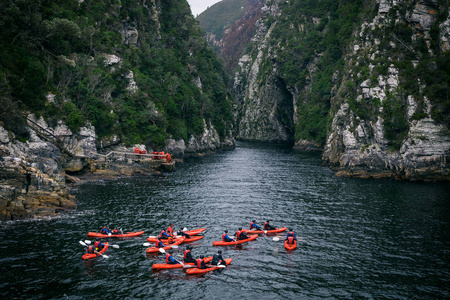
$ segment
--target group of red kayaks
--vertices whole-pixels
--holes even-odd
[[[161,240],[165,247],[149,247],[146,249],[146,253],[165,253],[165,251],[173,248],[177,248],[179,244],[197,241],[203,238],[203,236],[199,234],[205,231],[206,227],[193,230],[182,231],[191,237],[180,236],[174,235],[170,245],[168,239],[161,239]],[[196,267],[194,263],[184,263],[180,261],[176,264],[162,263],[153,264],[152,269],[154,270],[173,269],[181,268],[186,270],[186,274],[204,274],[225,267],[224,265],[207,265],[207,267],[203,269]],[[212,246],[226,246],[243,244],[254,240],[261,234],[275,234],[283,232],[287,230],[287,227],[270,230],[241,230],[248,234],[248,238],[240,240],[234,240],[229,242],[221,241],[213,241]],[[135,232],[128,232],[116,234],[104,234],[97,232],[89,232],[87,236],[95,238],[115,238],[134,237],[141,236],[145,231],[137,231]],[[86,260],[105,255],[103,255],[109,247],[109,243],[106,242],[104,247],[97,252],[100,254],[90,253],[86,253],[81,257]],[[288,250],[294,250],[297,246],[297,242],[295,239],[291,245],[286,239],[283,246]],[[156,244],[158,240],[158,236],[151,236],[147,238],[147,242],[152,242]],[[203,259],[206,264],[211,262],[213,258],[211,255]],[[232,259],[230,258],[223,259],[228,266],[231,263]],[[279,238],[274,238],[274,240],[279,240]],[[148,246],[148,243],[143,244]]]

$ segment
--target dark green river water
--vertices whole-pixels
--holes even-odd
[[[78,209],[57,219],[24,221],[0,224],[0,292],[2,299],[81,299],[92,298],[115,299],[402,299],[450,299],[450,185],[442,183],[415,183],[385,180],[338,178],[327,168],[321,166],[320,153],[295,152],[286,146],[248,143],[239,143],[236,150],[188,160],[178,165],[175,172],[164,175],[91,182],[76,187],[73,192],[78,198]],[[189,229],[206,227],[203,240],[192,243],[194,255],[210,255],[221,248],[225,257],[233,258],[232,264],[226,269],[199,276],[189,276],[182,270],[152,271],[152,265],[163,261],[163,255],[147,255],[143,244],[149,235],[155,235],[170,222]],[[212,241],[219,240],[224,229],[234,233],[239,226],[247,227],[253,218],[261,225],[268,219],[276,226],[293,228],[304,240],[295,251],[286,252],[281,241],[262,235],[254,241],[238,247],[212,247]],[[80,259],[85,250],[78,241],[87,239],[87,232],[98,230],[106,224],[128,231],[146,230],[144,236],[126,239],[111,239],[120,249],[110,248],[106,253],[110,258],[99,258],[87,261]],[[183,244],[175,253],[179,254],[185,249]]]

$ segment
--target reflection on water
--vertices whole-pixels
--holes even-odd
[[[450,189],[447,184],[413,183],[385,180],[338,178],[327,168],[321,166],[320,154],[297,152],[281,145],[240,143],[236,150],[188,160],[170,174],[87,183],[73,190],[79,200],[77,210],[56,219],[1,224],[0,261],[4,271],[0,276],[0,286],[3,298],[65,298],[80,299],[94,296],[113,298],[229,299],[237,296],[244,299],[353,298],[449,298],[450,264],[448,231],[450,220]],[[187,276],[183,270],[152,271],[151,265],[164,259],[162,254],[146,255],[144,244],[148,235],[155,235],[171,222],[176,226],[191,229],[206,227],[205,238],[192,244],[194,256],[211,255],[221,248],[224,256],[233,258],[232,264],[226,269],[199,276]],[[268,220],[275,225],[292,227],[304,239],[296,250],[287,252],[283,246],[283,233],[279,242],[273,240],[273,236],[262,235],[254,241],[240,246],[212,247],[212,241],[220,239],[224,230],[234,233],[238,227],[247,227],[253,218],[261,225]],[[85,261],[80,258],[85,249],[77,241],[87,239],[86,232],[98,230],[106,224],[128,231],[146,230],[143,237],[113,240],[121,249],[108,248],[109,259],[101,258]],[[174,253],[180,256],[184,248],[183,244]]]

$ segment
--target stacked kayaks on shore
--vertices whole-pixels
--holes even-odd
[[[229,242],[221,241],[215,241],[213,242],[213,246],[221,246],[236,245],[244,243],[255,240],[258,236],[258,235],[254,234],[256,235],[251,235],[246,239],[234,241]]]
[[[112,234],[110,235],[97,232],[90,232],[87,234],[89,237],[102,238],[114,237],[118,238],[127,237],[134,237],[142,235],[145,232],[143,231],[138,231],[136,232],[126,232],[122,234]]]
[[[250,230],[246,229],[242,230],[243,232],[255,234],[272,233],[279,233],[287,230],[287,227],[282,227],[284,228],[278,228],[274,230]]]
[[[293,244],[289,244],[286,239],[284,242],[284,247],[288,250],[292,250],[296,249],[297,245],[297,241],[295,239]]]
[[[183,266],[183,265],[179,264],[173,264],[162,263],[158,264],[153,264],[152,269],[155,270],[170,269],[183,268]],[[183,263],[184,265],[185,266],[184,268],[186,268],[186,266],[194,268],[195,267],[195,263]],[[205,258],[204,259],[205,263],[206,263],[210,262],[213,258],[214,257],[210,256]]]
[[[182,244],[185,238],[186,237],[182,237],[182,238],[175,240],[176,241],[172,244],[166,245],[168,246],[163,247],[164,250],[167,250],[171,248],[172,246]],[[160,252],[160,248],[155,246],[156,247],[150,247],[146,249],[146,252],[149,253],[156,253]],[[163,244],[167,244],[167,242],[163,242]]]
[[[186,274],[191,275],[200,274],[204,274],[211,271],[216,270],[220,268],[219,266],[212,266],[205,269],[193,268],[191,268],[186,270]],[[226,260],[225,258],[226,265],[228,265],[230,264],[232,260],[231,258],[227,258]]]
[[[86,260],[89,259],[95,258],[102,255],[98,254],[100,255],[98,255],[94,253],[85,253],[82,257],[82,259]],[[104,254],[108,248],[109,247],[109,243],[107,242],[103,244],[106,245],[99,251],[98,252],[102,254]]]

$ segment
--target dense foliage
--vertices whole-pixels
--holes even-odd
[[[325,143],[329,118],[330,102],[332,95],[332,87],[342,75],[344,65],[343,54],[347,50],[352,33],[358,22],[358,17],[363,0],[324,0],[320,1],[312,0],[297,0],[279,3],[283,13],[283,17],[278,19],[272,35],[274,39],[272,43],[290,50],[277,53],[277,65],[281,68],[280,73],[288,86],[294,87],[300,91],[300,96],[297,104],[298,120],[295,130],[295,140],[303,139]],[[272,18],[267,21],[269,25],[276,20]],[[337,78],[333,79],[334,74]]]
[[[247,8],[247,0],[223,0],[210,7],[204,12],[196,17],[199,22],[200,22],[201,26],[206,32],[214,34],[216,36],[216,40],[220,40],[223,36],[226,29],[230,27],[233,23],[243,16]]]
[[[142,3],[137,0],[88,0],[81,2],[77,0],[8,0],[0,2],[0,120],[9,128],[19,133],[17,118],[23,121],[24,112],[32,112],[45,117],[49,120],[62,118],[74,130],[88,122],[94,125],[99,137],[118,133],[127,144],[145,143],[154,147],[162,147],[167,137],[188,139],[191,134],[197,134],[203,131],[203,120],[211,121],[222,136],[226,134],[232,121],[230,101],[226,88],[225,76],[221,64],[203,39],[198,25],[192,15],[186,1],[157,0],[155,8],[150,2]],[[105,63],[112,53],[122,60],[116,64]],[[129,88],[131,70],[138,88],[135,92]],[[138,36],[134,43],[127,39],[127,31],[136,32]],[[56,95],[55,101],[48,101],[45,96],[49,93]]]

